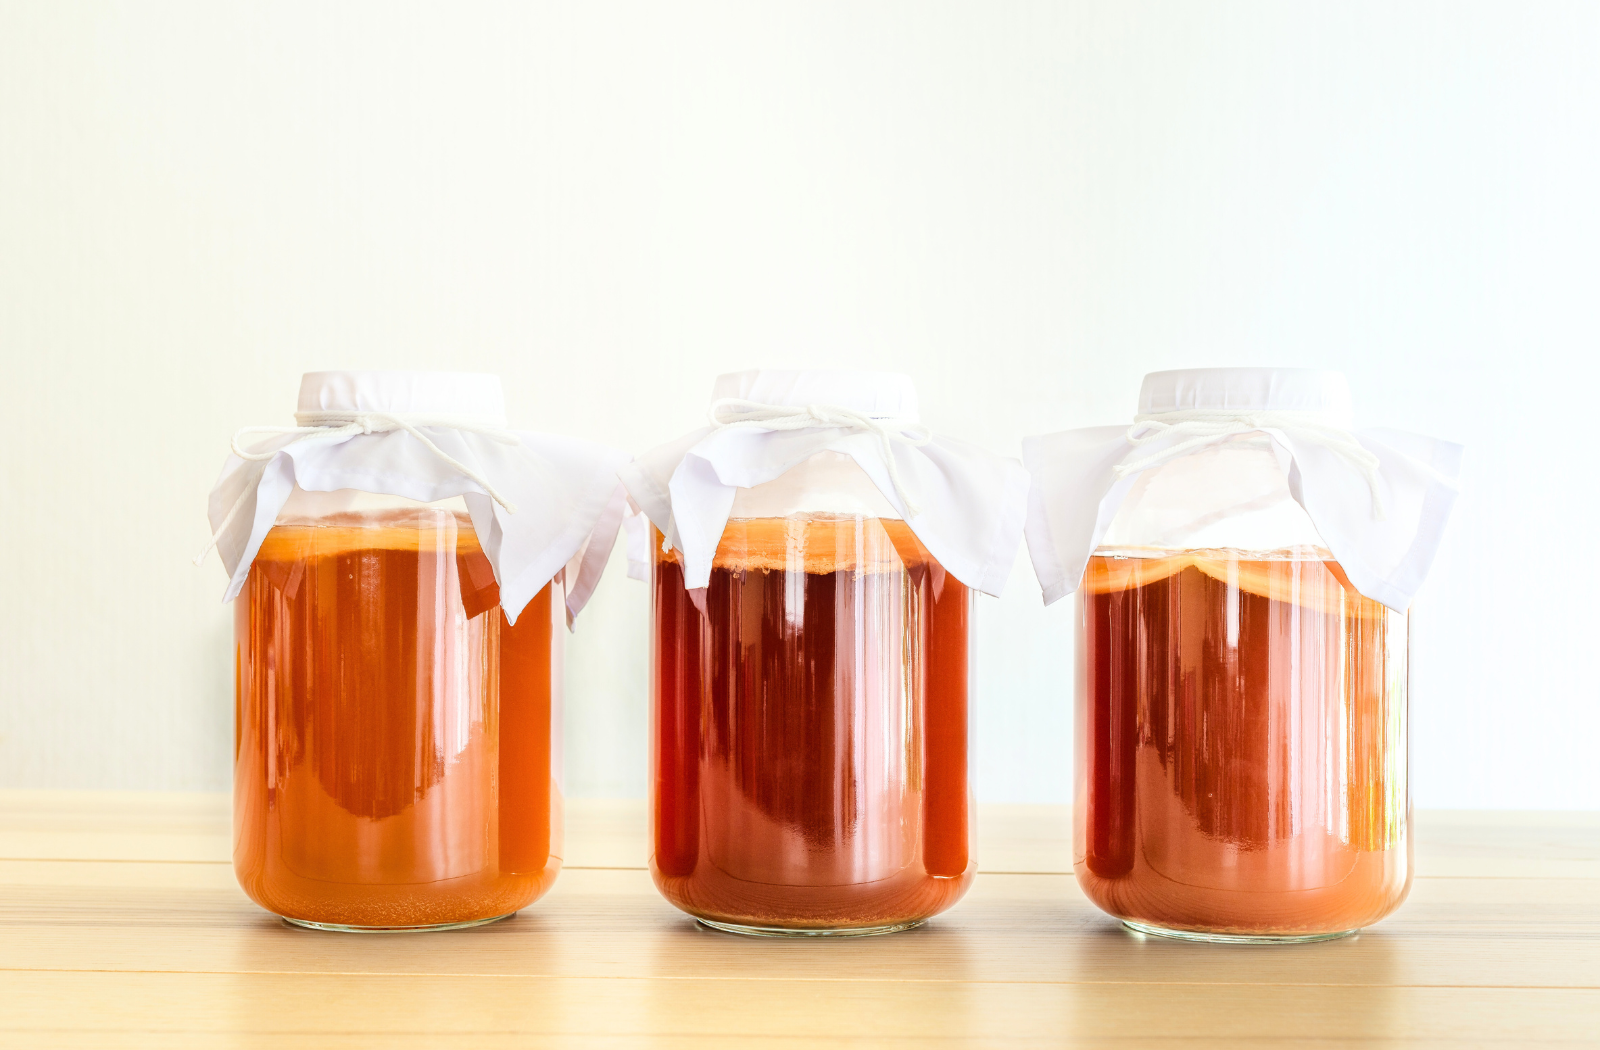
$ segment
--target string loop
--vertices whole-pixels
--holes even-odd
[[[1139,459],[1116,466],[1113,471],[1119,479],[1163,464],[1230,437],[1271,429],[1282,431],[1296,439],[1322,446],[1334,453],[1362,475],[1369,488],[1373,520],[1385,520],[1386,514],[1379,485],[1379,457],[1361,445],[1349,430],[1323,421],[1315,413],[1289,410],[1246,412],[1229,409],[1188,409],[1151,415],[1139,415],[1127,433],[1127,440],[1137,447],[1175,437],[1183,439]]]
[[[916,421],[887,417],[875,417],[842,406],[808,405],[803,407],[765,404],[738,398],[721,398],[712,403],[709,419],[715,429],[741,428],[768,431],[787,431],[814,428],[830,428],[871,433],[878,436],[889,478],[908,518],[916,518],[921,512],[921,507],[908,493],[897,467],[894,446],[895,441],[911,447],[920,447],[932,442],[932,431]]]
[[[453,469],[481,487],[486,494],[509,513],[516,513],[516,507],[480,473],[445,452],[424,433],[421,428],[445,428],[485,435],[504,444],[518,444],[520,439],[503,427],[486,424],[481,418],[372,411],[315,411],[296,413],[296,427],[268,426],[245,427],[236,432],[230,442],[230,449],[235,456],[248,462],[268,461],[289,446],[307,440],[340,440],[353,436],[404,430]],[[194,559],[195,564],[200,564],[230,526],[250,495],[255,491],[255,485],[246,485],[204,549]],[[241,446],[241,440],[250,434],[295,435],[290,442],[265,452],[251,452]]]

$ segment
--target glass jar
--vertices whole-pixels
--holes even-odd
[[[1344,935],[1387,916],[1406,898],[1412,875],[1407,768],[1408,617],[1358,593],[1290,490],[1290,479],[1264,433],[1238,434],[1140,473],[1091,557],[1079,593],[1076,725],[1075,873],[1089,900],[1138,931],[1205,940],[1316,940]]]
[[[679,553],[662,551],[662,535],[655,532],[652,625],[651,872],[668,901],[708,925],[735,932],[770,936],[861,935],[906,929],[958,902],[976,874],[968,753],[972,593],[934,559],[850,456],[823,450],[766,484],[738,489],[704,592],[687,590]]]
[[[431,503],[358,491],[308,492],[295,488],[261,545],[235,607],[236,661],[235,871],[243,888],[255,902],[295,924],[328,929],[379,930],[466,927],[508,916],[547,892],[560,869],[562,844],[559,745],[563,605],[559,581],[545,586],[510,626],[500,606],[497,582],[460,496]]]

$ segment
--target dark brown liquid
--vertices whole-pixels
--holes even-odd
[[[1158,558],[1092,558],[1082,590],[1083,651],[1080,655],[1078,879],[1093,902],[1117,917],[1169,928],[1237,934],[1307,935],[1359,928],[1385,916],[1403,901],[1410,882],[1405,730],[1406,619],[1352,589],[1335,562],[1310,559],[1244,560],[1223,552],[1200,551]]]
[[[696,916],[740,925],[815,928],[873,927],[922,919],[956,903],[973,878],[967,759],[969,593],[926,553],[903,522],[872,519],[757,519],[730,521],[719,546],[702,613],[692,602],[676,555],[657,555],[654,584],[653,875],[668,901]]]
[[[420,926],[472,921],[510,913],[542,895],[560,868],[552,820],[561,803],[551,780],[552,596],[548,586],[528,604],[513,628],[504,617],[490,566],[466,520],[425,510],[352,527],[280,525],[268,534],[235,607],[238,705],[235,786],[235,869],[243,889],[264,908],[295,919],[348,926]]]

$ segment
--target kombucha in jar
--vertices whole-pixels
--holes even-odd
[[[1350,387],[1340,372],[1270,368],[1209,368],[1147,374],[1131,426],[1083,428],[1024,440],[1024,459],[1032,477],[1027,543],[1047,603],[1077,591],[1074,865],[1080,887],[1094,904],[1136,931],[1182,939],[1253,943],[1327,940],[1381,921],[1404,903],[1412,880],[1408,732],[1410,615],[1455,502],[1462,449],[1454,443],[1387,428],[1356,429]]]
[[[1257,943],[1339,937],[1384,919],[1404,902],[1413,876],[1408,769],[1409,607],[1449,508],[1457,446],[1395,431],[1352,431],[1349,389],[1339,373],[1283,369],[1196,369],[1147,375],[1133,428],[1073,432],[1060,438],[1063,457],[1050,459],[1047,439],[1029,449],[1037,477],[1066,478],[1071,454],[1098,471],[1096,485],[1043,492],[1038,504],[1085,528],[1075,539],[1045,520],[1036,531],[1049,588],[1067,582],[1047,574],[1073,557],[1085,567],[1077,587],[1075,873],[1090,901],[1136,930],[1180,938]],[[1087,529],[1097,500],[1104,530],[1096,540]]]
[[[967,763],[973,603],[969,589],[948,573],[889,509],[877,514],[806,511],[774,516],[740,514],[763,504],[760,487],[742,490],[717,548],[702,608],[686,587],[682,560],[655,533],[652,674],[652,876],[668,901],[709,925],[737,932],[775,936],[884,933],[913,926],[958,902],[977,872]],[[825,474],[835,490],[871,485],[847,457],[823,452],[771,486],[796,491]]]
[[[1138,930],[1211,939],[1318,939],[1347,933],[1384,918],[1405,900],[1411,878],[1406,746],[1408,617],[1358,593],[1326,550],[1307,548],[1271,551],[1102,549],[1091,558],[1080,593],[1075,869],[1080,885],[1095,904]]]
[[[543,587],[511,626],[501,608],[496,580],[460,497],[429,504],[360,492],[311,493],[295,490],[261,545],[235,607],[236,669],[235,871],[243,888],[259,905],[299,925],[338,929],[413,929],[472,925],[508,916],[548,891],[561,865],[561,800],[558,777],[562,595],[559,581]]]

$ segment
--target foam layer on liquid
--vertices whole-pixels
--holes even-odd
[[[714,557],[714,569],[816,573],[852,572],[861,573],[896,573],[937,563],[903,520],[871,518],[791,517],[775,518],[729,519]],[[678,551],[661,552],[657,533],[656,559],[674,564],[681,562]]]
[[[1087,566],[1083,586],[1091,594],[1113,593],[1153,584],[1191,567],[1206,576],[1251,595],[1340,615],[1371,619],[1384,617],[1388,611],[1383,605],[1358,593],[1332,555],[1325,551],[1286,550],[1281,552],[1233,551],[1225,548],[1177,552],[1156,556],[1141,554],[1137,556],[1096,554]]]
[[[283,521],[273,527],[263,541],[256,560],[290,561],[314,555],[325,556],[354,551],[434,551],[449,547],[458,555],[481,553],[482,548],[469,516],[463,513],[438,510],[393,509],[384,511],[330,515],[315,522]]]

